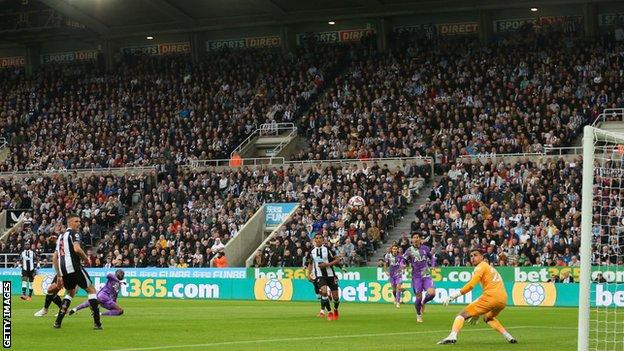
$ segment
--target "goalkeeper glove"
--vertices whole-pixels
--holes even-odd
[[[475,316],[471,317],[468,321],[470,324],[474,326],[477,325],[478,321],[479,321],[479,317],[478,316]]]
[[[462,295],[460,294],[462,293],[458,292],[449,297],[444,301],[444,306],[448,306],[449,303],[455,300]]]

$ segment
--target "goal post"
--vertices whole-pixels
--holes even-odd
[[[581,222],[579,301],[578,324],[578,351],[624,350],[624,315],[620,296],[624,301],[624,284],[621,280],[624,275],[624,266],[620,266],[624,241],[624,169],[623,165],[624,151],[624,134],[603,130],[586,125],[583,136],[582,203]],[[605,281],[593,283],[592,265],[598,266],[599,270],[611,272]]]

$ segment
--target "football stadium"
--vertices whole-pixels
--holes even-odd
[[[17,350],[37,349],[130,351],[153,350],[517,350],[624,351],[624,1],[561,0],[0,0],[0,266],[2,301],[2,348]]]

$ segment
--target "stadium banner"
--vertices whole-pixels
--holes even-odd
[[[431,33],[431,35],[449,36],[462,35],[474,35],[478,33],[479,27],[478,22],[459,22],[455,23],[448,23],[432,24],[434,23],[422,24],[398,25],[393,26],[393,31],[397,32],[424,33]]]
[[[5,226],[6,224],[6,228],[12,228],[19,220],[22,215],[29,212],[32,212],[32,209],[10,209],[5,211],[7,211],[6,221]]]
[[[231,39],[216,40],[212,40],[206,41],[206,51],[217,51],[224,48],[234,49],[257,48],[281,47],[281,36],[264,36],[262,37],[255,37]]]
[[[574,280],[578,281],[580,274],[580,266],[565,266],[541,267],[496,267],[504,282],[547,282],[554,275],[560,276],[567,271]],[[263,278],[292,279],[307,279],[305,269],[296,267],[278,267],[274,268],[248,268],[247,277],[258,279]],[[439,267],[431,269],[431,277],[434,282],[454,282],[467,283],[472,277],[473,267]],[[381,267],[355,267],[343,272],[338,270],[337,274],[341,280],[387,280],[387,275]],[[624,283],[624,271],[615,266],[593,266],[592,271],[592,279],[596,279],[598,274],[602,274],[607,283]],[[409,281],[409,277],[405,271],[403,281]]]
[[[438,24],[438,29],[437,31],[440,36],[467,35],[465,34],[478,34],[479,26],[477,22],[462,22],[460,23],[450,23]]]
[[[298,204],[299,203],[270,203],[265,205],[266,214],[265,215],[265,225],[268,227],[276,227],[283,223],[288,216],[294,211]]]
[[[394,25],[393,27],[393,31],[396,32],[402,32],[417,33],[422,32],[435,31],[436,29],[436,25],[431,23],[427,24],[423,24],[403,25]]]
[[[96,60],[98,56],[99,52],[98,50],[79,50],[81,51],[62,52],[45,54],[41,55],[41,64],[58,63],[67,63],[81,61],[89,61]]]
[[[120,297],[198,299],[268,300],[273,301],[317,301],[311,282],[303,279],[257,278],[252,277],[240,278],[245,275],[243,268],[225,269],[124,269],[127,273],[125,280],[127,284],[121,286]],[[508,296],[508,306],[557,307],[578,307],[579,284],[506,282],[505,286]],[[388,280],[341,280],[339,284],[341,300],[348,302],[393,303],[392,288]],[[616,285],[596,284],[591,288],[595,295],[591,305],[603,307],[624,307],[624,287]],[[435,283],[436,293],[433,303],[441,303],[449,296],[457,292],[465,283],[443,281]],[[54,276],[53,269],[40,269],[35,277],[34,288],[35,295],[44,295]],[[5,269],[0,271],[3,280],[11,280],[14,294],[21,294],[21,269]],[[87,269],[96,288],[100,289],[106,282],[106,274],[114,272],[114,269]],[[481,295],[482,289],[478,286],[473,290],[452,303],[459,304],[471,303]],[[402,298],[403,303],[412,303],[415,298],[408,281],[402,284],[406,290]],[[77,295],[84,297],[86,292],[80,291]],[[196,277],[203,274],[207,277]],[[192,271],[188,275],[185,271]]]
[[[24,67],[25,65],[25,60],[26,62],[25,56],[15,56],[13,57],[0,57],[0,68],[13,67]]]
[[[149,45],[130,46],[121,48],[121,53],[131,55],[139,54],[151,56],[158,56],[170,54],[191,54],[191,49],[190,42],[174,42],[172,43],[165,43]]]
[[[493,21],[493,30],[497,33],[504,33],[516,31],[524,25],[528,23],[535,25],[549,25],[558,23],[567,24],[571,24],[579,26],[583,24],[583,16],[542,16],[535,18],[526,18],[504,19]]]
[[[315,38],[316,42],[324,44],[357,42],[367,35],[372,34],[376,34],[376,30],[373,28],[368,28],[366,29],[353,29],[337,31],[300,33],[296,34],[296,41],[297,45],[303,45],[306,38],[311,37]]]
[[[601,26],[609,26],[617,24],[617,23],[624,24],[624,13],[609,13],[605,14],[600,14],[599,16],[598,25]]]
[[[503,33],[515,31],[519,29],[523,26],[528,23],[534,24],[536,22],[536,18],[518,18],[514,19],[507,19],[497,20],[493,21],[493,31],[499,33]]]

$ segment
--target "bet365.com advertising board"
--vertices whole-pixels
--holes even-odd
[[[129,269],[125,269],[127,284],[122,286],[120,293],[122,298],[132,297],[151,298],[259,300],[290,301],[316,301],[316,296],[311,283],[306,279],[303,269],[295,268],[252,269],[236,268],[219,269],[215,268],[193,269]],[[527,281],[504,280],[508,296],[508,305],[513,306],[549,306],[576,307],[578,303],[578,283],[558,284],[530,281],[527,277]],[[393,303],[392,289],[383,271],[375,268],[363,268],[339,273],[341,300],[348,302],[377,303]],[[435,303],[441,303],[450,295],[456,292],[470,279],[471,271],[466,269],[454,270],[435,270],[433,275],[436,289]],[[620,284],[593,285],[592,305],[624,307],[624,290]],[[34,291],[36,295],[44,295],[55,274],[52,269],[41,269],[37,273],[34,283]],[[17,269],[0,270],[3,279],[12,281],[13,294],[21,294],[21,271]],[[87,269],[96,287],[99,288],[106,283],[106,274],[114,272],[114,269],[101,269]],[[481,292],[478,286],[475,290],[458,299],[455,303],[462,304],[470,303],[480,296]],[[406,291],[403,295],[403,302],[410,303],[415,299],[410,289],[409,277],[405,278],[403,285]],[[84,291],[78,294],[84,296]],[[507,269],[498,269],[503,272]]]
[[[535,283],[546,282],[551,279],[553,275],[562,276],[567,273],[576,281],[579,281],[580,271],[580,267],[576,266],[573,267],[568,266],[564,267],[496,267],[504,282],[524,282]],[[439,267],[431,270],[431,275],[434,282],[459,282],[464,283],[469,281],[472,277],[473,267]],[[252,268],[248,269],[248,276],[259,277],[267,276],[271,277],[291,279],[306,279],[305,271],[303,268],[281,267],[279,268]],[[382,268],[372,267],[362,267],[358,268],[349,268],[348,271],[343,273],[343,279],[354,280],[386,280],[387,277]],[[598,274],[602,274],[605,280],[610,283],[624,283],[624,268],[615,266],[592,267],[592,279],[596,279]],[[404,280],[408,280],[407,273],[404,273]]]

